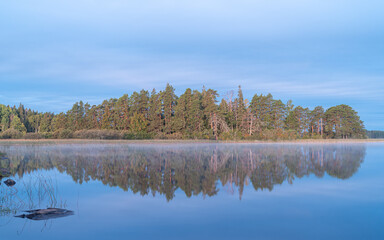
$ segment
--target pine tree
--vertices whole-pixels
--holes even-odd
[[[223,116],[228,126],[229,124],[230,126],[230,114],[229,105],[225,99],[223,98],[220,103],[218,109],[221,116]]]
[[[174,92],[174,89],[168,82],[167,85],[162,97],[163,101],[163,108],[164,122],[164,126],[163,131],[167,134],[171,133],[172,129],[172,118],[174,115],[174,108],[176,104],[177,97]]]
[[[272,103],[272,109],[271,113],[272,117],[272,125],[274,129],[283,129],[285,125],[286,107],[286,105],[280,100],[273,100]]]
[[[189,110],[188,111],[189,119],[188,124],[191,131],[195,133],[201,132],[204,128],[203,116],[202,95],[199,91],[195,90],[194,90],[192,94],[191,106]]]
[[[11,112],[9,107],[7,106],[2,105],[1,108],[1,124],[0,122],[1,131],[5,131],[10,128],[11,116]]]
[[[269,129],[273,129],[274,125],[274,121],[275,115],[273,110],[274,108],[274,102],[273,98],[271,94],[266,95],[268,96],[263,96],[262,94],[259,96],[255,94],[250,104],[251,112],[255,115],[257,120],[263,128],[260,130]]]
[[[323,124],[322,124],[324,116],[324,111],[323,107],[319,106],[317,106],[311,111],[310,116],[310,130],[312,135],[316,134],[319,135],[320,135],[323,129]]]
[[[235,99],[235,113],[236,125],[236,129],[240,130],[241,132],[241,128],[244,124],[244,123],[246,116],[246,109],[242,91],[241,86],[239,86],[238,89],[238,98]]]
[[[52,126],[51,125],[52,131],[56,131],[60,129],[67,129],[68,127],[68,123],[66,115],[63,113],[61,113],[54,116],[51,122]]]
[[[350,106],[346,105],[337,105],[339,106],[332,107],[327,110],[324,115],[325,119],[325,130],[328,137],[333,138],[366,138],[366,131],[363,123],[360,118],[357,114],[357,112],[353,110]]]
[[[160,132],[162,129],[162,92],[158,93],[157,94],[155,89],[153,89],[149,100],[149,108],[148,112],[149,126],[148,130],[151,132]]]
[[[188,88],[185,92],[185,93],[181,95],[177,101],[177,105],[175,107],[174,116],[172,120],[172,131],[175,132],[185,132],[187,123],[187,115],[188,107],[187,109],[188,100],[190,99],[191,95],[191,89]]]
[[[145,117],[142,113],[134,113],[134,114],[130,120],[130,130],[137,133],[140,132],[145,132],[147,128],[148,123]]]
[[[128,94],[125,94],[117,100],[116,105],[116,128],[119,130],[127,130],[129,129],[131,113],[130,115],[129,97]]]
[[[41,115],[36,113],[37,114],[30,115],[28,118],[28,120],[31,125],[31,131],[37,133],[40,131],[39,128],[40,127]]]
[[[220,133],[224,131],[227,132],[229,131],[229,128],[226,123],[224,117],[221,116],[217,105],[217,99],[218,95],[217,91],[210,89],[207,90],[203,89],[202,96],[202,103],[203,117],[205,128],[210,129],[212,134],[215,138],[217,140]]]
[[[52,123],[51,125],[52,118],[52,114],[46,113],[45,112],[42,116],[40,126],[40,132],[51,132],[52,128]]]
[[[304,108],[300,106],[297,106],[288,116],[285,123],[286,123],[287,128],[291,130],[295,130],[299,136],[303,137],[307,135],[309,128],[310,120],[309,116],[310,112],[308,108]]]

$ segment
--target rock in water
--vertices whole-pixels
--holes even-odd
[[[17,183],[15,181],[11,179],[7,179],[7,180],[3,182],[9,187],[11,187],[15,185]]]
[[[66,209],[52,208],[49,208],[45,209],[40,209],[25,211],[29,214],[24,214],[14,217],[27,218],[33,220],[46,220],[56,218],[64,217],[72,215],[74,215],[74,212]]]

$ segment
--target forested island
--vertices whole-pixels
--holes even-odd
[[[366,138],[366,131],[363,123],[357,113],[349,105],[340,105],[324,109],[321,105],[311,109],[300,106],[294,106],[291,100],[286,103],[278,99],[274,99],[272,95],[255,94],[251,100],[244,99],[240,85],[237,94],[231,92],[219,100],[219,96],[216,90],[203,88],[202,91],[187,89],[182,95],[177,96],[173,87],[168,83],[165,90],[158,92],[154,89],[150,92],[146,90],[135,92],[130,96],[126,94],[119,98],[112,98],[104,101],[98,105],[91,105],[82,101],[75,103],[69,111],[56,114],[49,112],[44,113],[25,108],[22,104],[18,106],[10,106],[0,105],[0,138],[5,139],[15,138],[36,139],[46,138],[59,139],[73,138],[88,139],[201,139],[224,140],[272,140],[319,139]]]

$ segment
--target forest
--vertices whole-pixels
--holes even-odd
[[[367,131],[367,134],[368,138],[384,138],[384,131],[379,131],[375,130],[373,131]]]
[[[46,138],[59,139],[73,138],[86,139],[200,139],[223,140],[262,140],[329,139],[366,138],[366,130],[357,112],[347,105],[340,105],[324,109],[321,105],[311,109],[300,106],[294,106],[291,100],[286,103],[278,99],[274,99],[272,95],[255,94],[251,100],[245,99],[240,85],[236,94],[232,91],[220,99],[216,90],[203,88],[201,91],[188,89],[178,97],[175,93],[175,89],[168,83],[165,89],[159,92],[154,89],[150,92],[146,90],[134,92],[130,95],[126,94],[119,98],[104,100],[101,104],[92,106],[88,103],[76,102],[70,110],[57,114],[50,112],[40,112],[26,108],[22,104],[18,106],[10,106],[0,105],[0,138],[5,139],[15,138],[36,139]]]

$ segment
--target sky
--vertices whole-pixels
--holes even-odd
[[[293,100],[294,105],[312,108],[321,104],[326,108],[340,104],[348,104],[357,111],[368,130],[384,130],[384,13],[384,2],[380,0],[363,1],[351,0],[188,0],[145,0],[137,1],[115,0],[17,0],[19,1],[0,1],[0,103],[7,105],[17,105],[22,102],[26,107],[38,110],[58,113],[70,109],[75,102],[82,100],[91,104],[100,104],[102,100],[145,89],[150,91],[154,88],[161,90],[169,83],[174,86],[178,95],[182,94],[186,88],[200,89],[204,86],[218,90],[221,97],[225,97],[232,89],[235,93],[240,84],[246,98],[251,99],[254,94],[270,93],[276,98],[284,101]]]

